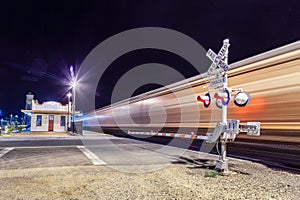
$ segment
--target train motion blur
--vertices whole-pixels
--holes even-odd
[[[231,68],[228,73],[228,81],[231,87],[242,88],[251,95],[251,100],[246,107],[239,107],[235,106],[232,100],[228,105],[228,119],[238,119],[242,122],[255,121],[261,121],[261,126],[262,134],[283,134],[300,135],[300,41],[273,50],[229,65]],[[197,129],[198,134],[204,133],[200,130],[206,130],[214,127],[219,120],[221,109],[213,103],[209,108],[205,108],[197,99],[198,95],[207,93],[207,89],[203,88],[208,84],[209,80],[205,74],[196,76],[131,98],[130,98],[96,110],[77,119],[83,122],[84,128],[91,129],[100,127],[104,130],[111,129],[120,129],[126,132],[130,130],[147,131],[152,130],[158,132],[163,130],[184,131],[187,133],[191,130]]]

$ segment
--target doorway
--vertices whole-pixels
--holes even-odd
[[[53,131],[54,123],[54,115],[49,115],[49,120],[48,131]]]

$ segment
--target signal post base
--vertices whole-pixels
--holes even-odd
[[[216,165],[215,169],[224,174],[230,173],[229,172],[228,163],[229,159],[223,159],[225,160],[218,158],[216,161]]]

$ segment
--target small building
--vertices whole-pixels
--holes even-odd
[[[30,116],[31,116],[30,123],[30,131],[48,131],[63,132],[68,131],[68,127],[70,126],[70,121],[71,121],[70,117],[71,111],[71,103],[64,105],[58,102],[52,101],[45,102],[41,104],[39,104],[37,100],[32,100],[31,110],[20,110],[24,113]],[[78,114],[78,112],[75,113]]]

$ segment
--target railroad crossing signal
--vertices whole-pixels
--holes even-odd
[[[211,96],[209,92],[202,96],[198,96],[197,100],[203,103],[204,107],[208,108],[211,103],[213,96],[216,100],[216,106],[222,109],[222,122],[218,122],[213,132],[213,133],[207,135],[206,142],[213,143],[221,143],[221,152],[220,157],[216,161],[216,168],[224,173],[228,173],[228,160],[226,157],[227,147],[227,143],[235,140],[237,134],[241,132],[247,132],[248,135],[259,136],[260,134],[260,122],[249,122],[245,125],[240,124],[240,120],[227,120],[227,105],[229,104],[231,97],[231,92],[235,91],[239,92],[234,96],[234,103],[238,106],[242,107],[247,105],[250,101],[250,95],[241,88],[235,89],[228,87],[228,83],[227,72],[230,68],[227,63],[228,49],[230,45],[228,39],[223,40],[223,45],[218,54],[209,49],[206,55],[212,62],[210,67],[207,72],[207,76],[210,77],[214,72],[215,76],[215,79],[211,80],[209,86],[206,88],[214,90],[210,91],[215,93]],[[216,68],[221,68],[223,72],[222,72]]]

